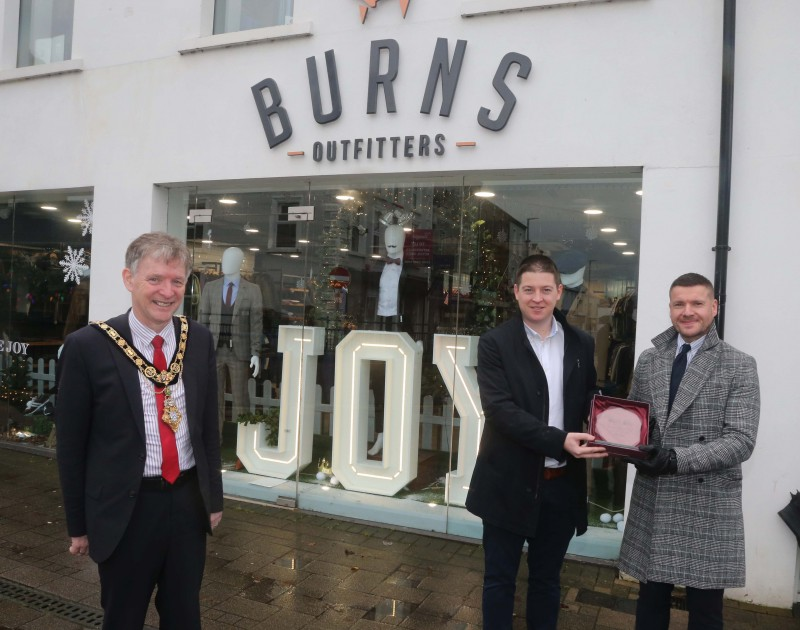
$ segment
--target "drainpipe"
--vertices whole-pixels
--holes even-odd
[[[718,203],[716,244],[713,248],[715,255],[715,271],[714,278],[715,294],[719,304],[716,324],[719,337],[724,338],[724,332],[728,254],[730,250],[729,239],[732,147],[734,88],[735,34],[736,0],[724,0],[722,84]]]

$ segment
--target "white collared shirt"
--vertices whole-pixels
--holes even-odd
[[[549,396],[548,425],[564,430],[563,379],[563,370],[565,338],[563,329],[553,316],[550,334],[544,338],[525,324],[525,331],[531,346],[539,361],[546,375]],[[558,467],[565,464],[555,459],[547,457],[545,461],[545,467]]]
[[[687,367],[702,345],[707,335],[705,335],[690,343],[690,350],[687,354]],[[677,357],[682,347],[686,342],[678,332],[675,356]]]
[[[144,477],[161,476],[162,453],[158,422],[162,422],[158,417],[154,385],[140,371],[138,375],[143,406],[146,443],[146,456]],[[152,340],[158,334],[164,339],[162,350],[168,362],[174,356],[177,345],[174,326],[172,321],[159,333],[156,333],[138,321],[131,310],[129,314],[129,323],[131,330],[133,345],[142,357],[152,363],[154,351]],[[195,464],[188,427],[184,384],[181,375],[170,387],[171,395],[183,417],[176,434],[176,441],[180,470],[191,469]]]

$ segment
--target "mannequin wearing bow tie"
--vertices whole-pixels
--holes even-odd
[[[394,329],[399,313],[399,286],[403,268],[403,248],[405,240],[405,232],[400,225],[393,224],[386,227],[384,234],[384,244],[386,251],[385,263],[380,277],[377,311],[378,317],[386,330]],[[376,440],[372,448],[368,450],[368,455],[373,456],[381,452],[383,444],[383,404],[384,374],[383,365],[373,364],[374,368],[371,377],[376,408],[375,430]]]

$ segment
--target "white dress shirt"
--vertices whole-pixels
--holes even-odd
[[[553,316],[551,330],[548,336],[543,338],[537,332],[525,325],[525,329],[529,342],[541,365],[546,375],[549,402],[548,425],[564,430],[563,379],[564,345],[565,339],[563,329]],[[545,467],[556,468],[566,464],[548,456],[545,460]]]
[[[158,423],[162,420],[158,417],[154,384],[140,372],[138,374],[143,405],[146,445],[145,477],[160,476],[162,463],[161,442]],[[171,321],[159,334],[154,332],[137,320],[131,309],[129,313],[129,324],[131,329],[133,345],[142,357],[152,363],[154,352],[152,340],[158,334],[165,340],[162,349],[168,364],[174,356],[177,345],[174,326]],[[182,420],[175,435],[180,469],[184,471],[195,466],[188,428],[184,385],[181,376],[170,387],[171,397],[175,402],[182,416]]]

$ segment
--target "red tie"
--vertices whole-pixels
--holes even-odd
[[[233,283],[234,282],[230,282],[228,286],[226,296],[225,305],[229,307],[232,305]]]
[[[172,484],[179,475],[180,470],[175,436],[175,432],[162,420],[164,408],[165,386],[160,389],[156,385],[155,392],[157,411],[157,420],[161,442],[162,452],[162,477]],[[153,365],[160,372],[166,371],[167,366],[166,360],[162,349],[164,339],[157,334],[151,342],[154,348]]]

